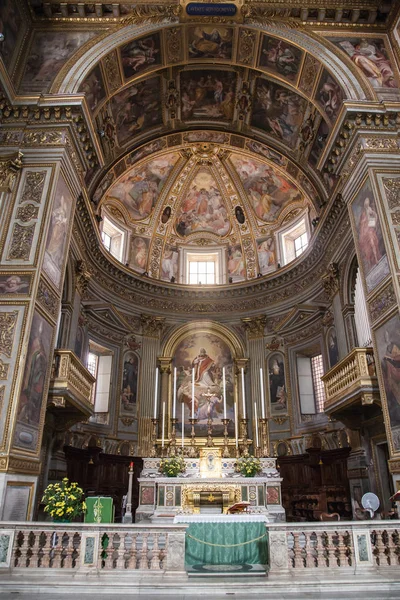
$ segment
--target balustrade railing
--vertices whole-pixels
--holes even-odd
[[[91,374],[84,366],[76,355],[71,350],[56,349],[54,353],[54,362],[52,375],[50,381],[49,396],[49,400],[54,402],[54,397],[56,406],[60,398],[79,409],[89,416],[93,411],[93,406],[92,391],[95,379]]]

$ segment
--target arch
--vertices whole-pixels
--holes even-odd
[[[244,358],[244,349],[242,343],[233,331],[227,327],[219,323],[212,321],[204,320],[186,324],[177,328],[169,337],[167,341],[164,344],[161,355],[163,357],[170,357],[174,356],[174,352],[179,343],[188,335],[198,332],[211,333],[209,334],[219,335],[229,347],[232,353],[232,357],[235,359]]]

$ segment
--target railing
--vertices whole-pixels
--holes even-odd
[[[290,524],[268,525],[270,554],[270,574],[280,573],[284,570],[313,572],[334,569],[351,570],[368,569],[378,570],[390,568],[398,571],[400,563],[400,521],[371,521],[369,522],[327,522],[304,524]]]
[[[12,570],[17,569],[89,570],[98,572],[107,571],[184,571],[185,533],[187,525],[144,526],[138,525],[101,525],[33,523],[12,523],[2,522],[0,526],[0,567],[7,567]]]
[[[61,350],[59,349],[54,351],[54,367],[50,384],[50,389],[49,393],[50,401],[54,396],[56,400],[60,397],[72,404],[79,409],[83,409],[87,416],[91,415],[93,411],[92,398],[92,391],[95,379],[87,369],[83,365],[75,354],[69,350]]]
[[[371,393],[378,392],[378,383],[376,375],[373,351],[373,348],[355,348],[349,354],[330,370],[321,378],[325,386],[325,410],[330,408],[339,402],[359,398],[363,401],[363,395],[368,392],[370,400]]]

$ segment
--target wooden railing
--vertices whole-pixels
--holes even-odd
[[[355,348],[349,354],[330,370],[321,378],[325,386],[325,410],[329,409],[343,402],[349,403],[354,400],[361,399],[362,403],[371,402],[374,394],[378,394],[378,385],[372,348]]]
[[[86,416],[90,416],[93,412],[92,395],[92,391],[95,379],[87,369],[83,365],[79,359],[72,351],[68,350],[57,349],[54,353],[54,364],[52,376],[50,381],[49,398],[57,407],[57,402],[67,402],[79,410],[83,411]]]

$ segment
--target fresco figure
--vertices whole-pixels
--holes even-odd
[[[166,245],[162,258],[161,265],[161,279],[167,281],[171,281],[172,277],[176,279],[178,271],[178,253],[176,249]]]
[[[233,33],[232,28],[228,28],[208,26],[204,26],[189,29],[189,57],[193,59],[200,58],[210,58],[231,59],[232,51],[232,41]]]
[[[334,120],[338,115],[342,105],[343,99],[343,93],[341,88],[326,70],[324,70],[321,78],[316,97],[318,102],[330,120]]]
[[[234,97],[236,88],[236,74],[229,71],[209,70],[211,71],[201,70],[202,71],[182,72],[180,76],[181,102],[182,119],[191,119],[195,118],[232,120],[235,101]]]
[[[369,197],[364,199],[364,204],[359,223],[359,243],[362,248],[366,267],[369,271],[373,266],[377,264],[382,256],[377,233],[377,229],[378,215],[371,205],[371,201]]]
[[[397,88],[398,86],[396,82],[393,69],[386,50],[384,40],[380,39],[363,38],[340,39],[335,38],[332,41],[349,55],[354,63],[367,78],[373,87],[378,88]]]
[[[137,236],[132,239],[131,244],[130,265],[133,269],[141,272],[145,270],[147,263],[148,252],[149,244],[149,239],[147,239]]]
[[[268,360],[268,366],[270,390],[271,412],[273,414],[280,414],[287,411],[287,402],[285,380],[285,373],[283,356],[278,353],[273,353]]]
[[[78,91],[85,94],[87,103],[90,109],[90,110],[94,111],[97,107],[100,102],[105,98],[106,94],[103,79],[100,68],[98,64],[90,73],[85,79],[80,86]]]
[[[158,33],[150,36],[136,40],[134,40],[121,48],[121,59],[125,78],[128,79],[134,75],[150,66],[161,63],[160,50],[160,38]]]
[[[271,237],[257,242],[257,247],[259,266],[259,271],[264,274],[271,270],[276,264],[274,239]]]
[[[260,58],[260,66],[263,66],[276,73],[283,76],[292,81],[296,79],[296,76],[300,68],[302,56],[303,54],[301,50],[282,40],[272,37],[264,36],[262,46]]]
[[[335,328],[331,328],[328,332],[328,344],[329,362],[331,369],[339,360],[339,354],[337,340]]]
[[[123,373],[123,378],[121,396],[122,409],[128,411],[132,411],[137,401],[138,364],[138,357],[133,352],[129,352],[124,356]]]
[[[10,277],[0,276],[0,294],[10,294],[23,293],[23,291],[30,287],[30,278],[26,276],[11,275]]]
[[[228,260],[227,267],[229,276],[232,277],[233,281],[243,281],[246,277],[246,272],[241,246],[239,245],[228,248]]]

